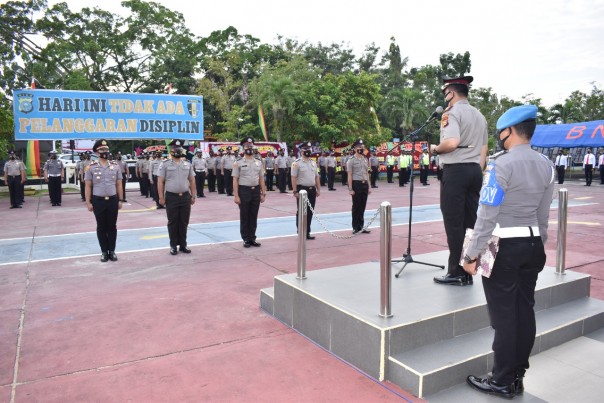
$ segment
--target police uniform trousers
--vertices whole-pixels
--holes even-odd
[[[207,174],[208,190],[210,192],[215,192],[216,190],[216,175],[214,172],[214,170],[210,169]]]
[[[219,170],[216,174],[217,182],[217,186],[218,192],[219,194],[223,194],[225,193],[224,182],[224,177],[220,171]]]
[[[545,264],[546,258],[542,241],[540,236],[516,238],[502,238],[490,278],[483,277],[482,279],[491,325],[495,331],[492,347],[494,354],[494,359],[492,371],[494,380],[501,384],[511,384],[514,380],[516,375],[522,376],[529,367],[529,357],[534,343],[536,331],[534,307],[535,301],[535,288],[538,276]]]
[[[411,178],[411,168],[409,168],[411,167],[407,168],[405,175],[405,184],[409,183]]]
[[[404,185],[406,182],[406,178],[408,169],[399,167],[398,180],[399,186],[404,186]]]
[[[232,169],[224,169],[224,179],[223,177],[225,190],[227,195],[230,196],[233,194],[233,184],[232,173]]]
[[[352,197],[352,227],[354,231],[362,231],[364,224],[364,216],[368,195],[369,185],[366,181],[352,180],[352,187],[354,194]]]
[[[8,183],[7,183],[9,191],[11,207],[18,207],[21,203],[22,199],[21,192],[21,175],[12,176],[7,174],[7,179]]]
[[[440,208],[442,213],[449,251],[448,268],[448,274],[458,276],[466,273],[459,264],[461,256],[466,228],[473,228],[477,218],[477,212],[482,180],[482,171],[478,163],[460,163],[458,164],[448,164],[444,166],[440,190]]]
[[[335,167],[328,167],[328,178],[327,176],[328,182],[328,189],[334,189],[335,173],[336,170]]]
[[[204,197],[204,189],[206,177],[206,172],[204,171],[195,171],[195,178],[197,197]]]
[[[126,186],[128,179],[127,174],[122,174],[122,186],[123,194],[122,192],[123,198],[125,201],[126,199]]]
[[[371,181],[371,185],[372,187],[376,187],[378,185],[376,185],[379,175],[379,167],[377,166],[372,166],[371,169],[371,178],[370,176]]]
[[[152,175],[153,184],[151,186],[151,195],[152,199],[156,202],[157,205],[159,205],[158,190],[158,188],[157,175]]]
[[[142,178],[139,178],[139,182],[141,193],[142,196],[149,197],[149,178],[148,173],[142,173]]]
[[[241,237],[244,242],[251,242],[256,240],[257,219],[260,205],[260,186],[249,186],[239,185],[238,193],[240,200],[239,208],[240,210],[240,231]]]
[[[600,184],[604,184],[604,164],[602,164],[599,166],[600,178]]]
[[[556,170],[558,179],[558,184],[562,184],[564,183],[565,173],[565,166],[556,166]]]
[[[345,186],[347,185],[348,177],[347,170],[346,172],[343,168],[341,171],[341,177],[342,185]]]
[[[427,184],[428,177],[429,167],[428,165],[421,165],[420,168],[420,182],[423,184]]]
[[[191,208],[191,196],[190,192],[176,193],[169,192],[165,191],[165,204],[168,221],[167,225],[171,248],[175,248],[179,245],[182,249],[187,246],[187,228],[189,223]]]
[[[307,186],[297,185],[296,191],[305,190],[307,192],[308,201],[314,210],[316,199],[316,186]],[[311,209],[307,207],[307,230],[306,234],[309,235],[311,232],[311,224],[313,216],[313,213]],[[297,209],[296,218],[296,226],[298,229],[298,216],[299,212]],[[299,199],[297,197],[295,200],[298,207],[299,205]]]
[[[393,166],[391,165],[387,165],[387,182],[389,183],[393,183]]]
[[[60,204],[62,199],[62,183],[61,176],[52,176],[48,175],[48,188],[49,196],[51,203],[56,204]]]
[[[278,187],[281,193],[285,193],[286,191],[286,184],[287,168],[279,168],[278,183]]]
[[[82,201],[85,201],[85,181],[83,180],[79,180],[79,184],[81,197]]]
[[[289,190],[293,190],[293,187],[291,179],[291,167],[287,167],[289,168],[286,168],[286,172],[287,186]]]
[[[327,172],[326,167],[322,166],[320,166],[320,184],[321,186],[325,186],[327,182]]]
[[[585,164],[584,171],[585,169],[585,175],[586,185],[589,186],[591,185],[593,176],[593,165],[591,164]]]
[[[274,168],[267,168],[265,174],[266,172],[266,182],[267,190],[269,191],[273,191],[273,186],[274,172]]]
[[[102,253],[107,253],[111,251],[115,251],[116,244],[117,230],[116,226],[118,215],[118,203],[119,201],[117,195],[107,197],[97,196],[93,196],[91,201],[93,208],[93,212],[95,216],[97,224],[97,236]]]

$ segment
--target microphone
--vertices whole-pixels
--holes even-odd
[[[441,115],[443,111],[443,107],[442,106],[438,106],[434,112],[432,114],[427,121],[428,122],[429,122],[436,118],[440,115]]]

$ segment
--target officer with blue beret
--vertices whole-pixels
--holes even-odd
[[[531,149],[530,142],[536,126],[537,107],[533,105],[522,105],[510,109],[499,118],[496,125],[499,144],[505,151],[490,162],[486,171],[479,203],[478,217],[463,262],[464,271],[472,275],[477,273],[477,259],[484,250],[492,235],[499,236],[499,247],[489,277],[481,277],[487,302],[491,324],[495,331],[493,344],[494,358],[491,376],[483,378],[471,375],[467,379],[468,384],[479,391],[509,398],[523,392],[523,378],[529,366],[529,357],[535,338],[534,294],[538,275],[542,270],[546,261],[544,245],[547,239],[548,221],[554,188],[555,169],[553,163],[545,156]]]

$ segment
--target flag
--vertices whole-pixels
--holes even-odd
[[[29,140],[27,145],[26,166],[26,170],[28,178],[36,179],[40,179],[40,163],[39,144],[39,140]]]
[[[260,104],[258,107],[259,124],[262,132],[264,136],[265,141],[269,142],[268,137],[268,135],[262,107]]]
[[[370,112],[372,113],[374,120],[374,124],[375,124],[378,135],[381,135],[381,128],[380,126],[378,117],[376,113],[375,108],[371,107],[370,108]]]
[[[36,89],[36,85],[35,83],[36,81],[35,77],[32,76],[31,87],[31,89]]]

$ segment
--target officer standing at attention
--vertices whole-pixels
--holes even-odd
[[[233,164],[233,180],[234,202],[239,206],[240,212],[240,234],[244,242],[243,246],[248,249],[250,246],[261,247],[260,243],[256,242],[257,218],[260,204],[265,201],[266,193],[266,189],[264,181],[264,171],[262,162],[253,157],[253,151],[254,141],[252,137],[247,137],[240,142],[244,149],[244,157],[240,159]]]
[[[204,193],[204,189],[207,169],[207,160],[203,156],[201,149],[197,149],[196,153],[191,162],[193,166],[195,173],[196,193],[197,197],[205,197]]]
[[[156,151],[154,154],[154,158],[150,160],[149,167],[151,189],[151,193],[152,197],[156,204],[157,209],[161,209],[165,207],[159,203],[158,188],[158,181],[159,167],[162,162],[162,155],[161,151]]]
[[[84,153],[78,153],[79,159],[75,167],[75,175],[79,184],[81,197],[82,201],[85,201],[85,182],[81,180],[82,174],[83,173],[82,164],[84,160]]]
[[[224,183],[225,188],[227,196],[233,196],[233,187],[232,174],[233,164],[237,158],[232,152],[232,147],[228,145],[226,155],[222,157],[222,172]]]
[[[327,171],[327,177],[328,181],[327,182],[329,191],[337,191],[334,187],[335,176],[336,170],[336,161],[335,154],[332,150],[329,155],[326,159]]]
[[[320,173],[320,182],[321,186],[325,186],[327,182],[327,169],[326,165],[327,151],[323,151],[318,158],[318,161]]]
[[[445,78],[442,90],[445,102],[449,103],[442,116],[440,134],[440,144],[431,146],[431,154],[440,155],[440,160],[443,165],[443,173],[440,192],[440,205],[449,249],[448,272],[445,276],[433,278],[436,283],[451,285],[463,285],[472,284],[472,277],[467,275],[459,263],[461,257],[466,228],[474,228],[482,180],[482,172],[486,159],[488,134],[486,119],[478,110],[469,104],[467,98],[470,84],[474,79],[470,76],[454,78]]]
[[[529,357],[534,343],[536,331],[534,307],[535,301],[534,295],[537,279],[546,262],[544,244],[547,240],[548,220],[553,195],[555,173],[553,164],[548,158],[531,149],[530,142],[536,126],[537,107],[533,105],[524,105],[511,108],[500,117],[496,124],[498,140],[502,149],[507,150],[489,163],[484,179],[477,219],[467,253],[464,257],[464,270],[470,274],[476,274],[476,258],[484,250],[491,235],[500,236],[499,247],[490,277],[482,279],[491,325],[495,331],[492,347],[494,354],[492,376],[481,378],[470,375],[467,379],[468,384],[479,391],[507,398],[511,398],[524,391],[523,378],[529,366]]]
[[[48,184],[48,189],[50,200],[52,206],[61,206],[62,188],[62,182],[64,178],[63,162],[57,159],[57,152],[53,150],[49,152],[50,159],[45,164],[44,168],[45,180]]]
[[[85,192],[85,173],[87,169],[91,162],[91,160],[90,151],[86,151],[82,153],[82,155],[80,163],[80,168],[78,173],[81,186],[81,191],[82,201],[84,202],[86,201]]]
[[[347,163],[348,177],[348,185],[349,193],[352,197],[352,221],[353,235],[359,232],[366,233],[370,233],[370,230],[364,229],[364,213],[368,196],[371,192],[369,185],[368,162],[364,155],[364,144],[362,139],[358,139],[353,145],[356,153],[354,157],[350,158]]]
[[[387,164],[387,183],[393,183],[393,170],[395,159],[395,158],[392,154],[388,154],[386,158]]]
[[[287,159],[284,155],[284,149],[279,150],[279,155],[276,159],[275,163],[278,169],[279,174],[277,180],[278,181],[277,185],[281,193],[287,193],[286,189],[287,183]]]
[[[371,170],[371,188],[378,188],[377,183],[376,185],[379,175],[379,161],[375,153],[376,149],[372,146],[370,154],[369,163]]]
[[[152,191],[153,187],[151,183],[151,179],[152,177],[150,169],[151,157],[150,153],[146,152],[148,153],[145,153],[145,159],[144,164],[142,169],[143,175],[146,179],[146,186],[147,192],[146,197],[153,197],[153,195]]]
[[[273,183],[275,164],[275,159],[274,159],[272,151],[268,151],[267,156],[264,160],[264,164],[266,175],[266,182],[267,190],[270,191],[274,191],[273,187]]]
[[[216,174],[218,194],[225,194],[225,185],[223,173],[223,167],[222,162],[223,164],[224,151],[221,147],[218,152],[218,156],[216,158],[215,170]]]
[[[122,208],[123,193],[122,183],[122,174],[118,165],[115,161],[108,161],[109,153],[107,140],[101,139],[94,143],[93,150],[99,156],[99,160],[91,163],[86,169],[85,175],[86,189],[86,203],[88,211],[94,212],[97,224],[97,236],[102,253],[101,262],[114,261],[118,260],[115,251],[116,243],[118,210]]]
[[[409,159],[404,150],[401,150],[401,153],[398,158],[398,170],[399,168],[398,179],[399,187],[404,187],[406,180],[407,173],[409,166]]]
[[[6,162],[4,166],[4,183],[8,186],[10,199],[10,209],[17,208],[22,208],[22,201],[21,186],[26,180],[26,173],[21,162],[16,157],[14,151],[9,151],[9,161]]]
[[[286,160],[286,166],[287,170],[286,173],[287,182],[287,186],[289,190],[293,190],[293,186],[291,180],[291,166],[295,160],[296,158],[294,155],[294,151],[290,150],[288,154],[288,156]]]
[[[604,184],[604,153],[601,153],[599,157],[598,163],[599,167],[600,177],[600,184]]]
[[[345,186],[347,185],[347,179],[346,162],[348,158],[347,151],[342,151],[341,157],[340,157],[341,177],[342,185]]]
[[[126,195],[126,184],[128,180],[129,176],[129,172],[128,163],[124,160],[122,155],[121,152],[118,152],[116,157],[117,163],[122,173],[122,186],[123,202],[127,202]]]
[[[583,165],[584,165],[585,176],[586,184],[583,186],[591,186],[593,176],[593,172],[596,161],[595,157],[592,153],[590,148],[587,148],[586,154],[584,157]]]
[[[138,155],[136,164],[135,169],[135,174],[138,180],[139,184],[139,188],[141,196],[146,196],[145,191],[145,184],[142,172],[143,167],[145,162],[143,154],[141,153],[142,154]]]
[[[314,210],[316,197],[320,196],[320,178],[315,161],[310,158],[312,142],[303,142],[300,147],[302,154],[301,158],[295,160],[292,165],[291,178],[294,189],[294,196],[298,199],[300,190],[306,190],[309,202]],[[307,214],[307,227],[306,238],[310,240],[316,239],[311,234],[311,225],[313,214],[312,210],[308,209]],[[298,217],[299,211],[297,211],[296,218],[296,227],[298,224]]]
[[[566,169],[567,171],[568,163],[568,159],[566,155],[564,155],[562,150],[559,150],[557,156],[555,160],[555,165],[557,173],[558,180],[558,184],[562,184],[564,183],[565,173]]]
[[[191,253],[191,251],[187,246],[187,229],[190,217],[191,207],[195,202],[195,173],[192,166],[185,157],[183,150],[184,140],[174,139],[169,143],[172,158],[163,162],[160,167],[158,178],[159,201],[161,205],[165,205],[168,221],[167,225],[169,234],[170,244],[170,255],[177,255],[177,245],[182,253]]]
[[[427,149],[424,149],[422,154],[420,158],[420,182],[421,182],[423,186],[429,186],[428,179],[428,175],[430,167],[430,160],[429,156],[428,151]]]

